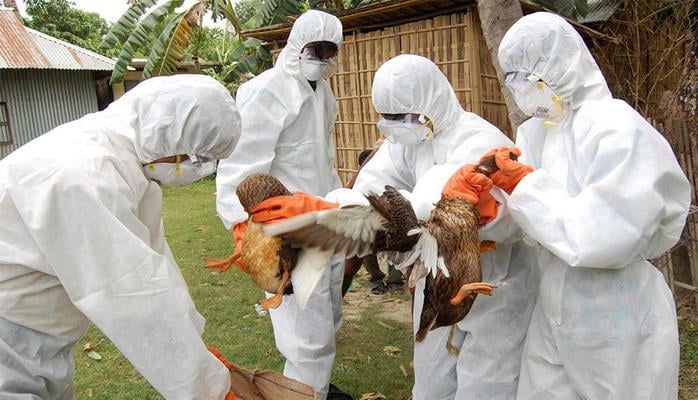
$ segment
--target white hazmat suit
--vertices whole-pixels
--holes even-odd
[[[504,205],[500,205],[498,217],[480,230],[481,240],[495,240],[498,249],[482,254],[483,280],[499,284],[492,297],[478,296],[469,314],[458,324],[453,342],[461,350],[458,357],[447,352],[446,345],[451,327],[444,327],[431,331],[423,342],[416,342],[414,350],[415,385],[412,399],[513,399],[516,391],[522,348],[534,302],[535,282],[526,264],[525,249],[518,240],[520,236]],[[420,219],[427,219],[448,179],[464,164],[477,164],[481,155],[493,147],[510,145],[511,141],[498,129],[477,115],[463,110],[448,80],[433,62],[420,56],[400,55],[381,65],[374,78],[372,96],[376,111],[382,114],[423,114],[433,122],[433,138],[420,144],[406,145],[386,141],[358,175],[354,188],[363,193],[371,191],[381,193],[385,185],[391,185],[402,191],[410,200]],[[416,287],[413,319],[416,333],[422,308],[424,283],[423,278]],[[498,188],[492,192],[497,199],[504,199]]]
[[[73,399],[72,381],[74,373],[73,346],[92,321],[162,395],[169,399],[223,399],[230,387],[229,371],[210,353],[201,339],[205,320],[196,310],[164,236],[161,211],[162,193],[158,185],[145,176],[143,164],[171,155],[192,154],[216,160],[228,156],[238,141],[240,118],[230,93],[213,79],[197,75],[148,79],[104,110],[63,125],[26,144],[0,162],[0,399]]]
[[[543,272],[539,295],[526,341],[518,397],[523,400],[570,399],[593,399],[676,400],[680,348],[673,297],[659,271],[646,260],[660,255],[677,242],[685,222],[690,200],[689,185],[668,144],[656,130],[625,102],[613,99],[600,70],[577,32],[560,17],[546,13],[536,13],[518,20],[505,35],[499,47],[499,60],[504,72],[533,74],[545,82],[562,101],[562,118],[553,124],[540,118],[532,118],[519,127],[516,144],[522,151],[521,161],[537,169],[521,180],[508,201],[510,212],[527,236],[538,243],[538,264]],[[514,93],[522,109],[526,107],[526,94]]]
[[[300,58],[303,47],[312,42],[327,41],[340,45],[342,41],[342,24],[335,16],[319,11],[308,11],[299,17],[294,24],[285,47],[281,52],[274,67],[240,86],[236,99],[243,119],[241,139],[233,154],[219,164],[217,178],[217,211],[227,230],[249,218],[234,192],[244,178],[254,173],[267,173],[276,177],[292,192],[301,191],[318,197],[342,186],[334,165],[335,147],[332,134],[336,115],[336,101],[328,82],[323,79],[316,81],[315,91],[301,71]],[[283,304],[271,313],[277,347],[286,359],[284,374],[311,386],[324,398],[327,394],[335,353],[335,336],[341,321],[341,285],[343,277],[343,260],[336,259],[325,272],[304,310],[297,309],[293,295],[284,296]]]

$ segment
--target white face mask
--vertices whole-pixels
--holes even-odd
[[[190,156],[190,159],[177,163],[151,163],[144,166],[145,173],[148,178],[166,186],[177,186],[189,184],[207,176],[215,172],[215,160],[206,159],[202,157]]]
[[[337,72],[338,67],[336,57],[322,60],[302,59],[300,61],[301,72],[306,79],[310,81],[318,81],[322,79],[328,79]]]
[[[419,123],[388,120],[382,118],[378,121],[377,126],[383,136],[391,143],[399,143],[405,145],[413,145],[422,143],[428,141],[433,135],[433,131],[425,124]]]
[[[559,121],[563,115],[563,102],[561,98],[554,93],[550,87],[533,74],[519,73],[509,73],[504,83],[510,90],[517,105],[525,114],[535,118],[541,118],[550,121]]]

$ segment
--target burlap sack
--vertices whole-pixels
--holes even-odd
[[[318,397],[312,388],[295,380],[288,378],[277,372],[268,370],[260,371],[250,371],[234,366],[230,369],[231,381],[231,388],[239,399],[244,400],[316,400],[320,398]]]

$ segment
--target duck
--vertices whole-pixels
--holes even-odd
[[[453,326],[467,316],[478,294],[492,295],[496,285],[482,281],[482,272],[480,263],[479,214],[477,207],[465,199],[459,198],[442,197],[437,203],[426,221],[418,220],[409,202],[394,188],[386,186],[382,195],[366,194],[369,206],[356,206],[308,213],[263,227],[266,235],[279,237],[286,243],[305,248],[317,248],[327,251],[360,257],[374,252],[392,260],[398,264],[397,268],[407,275],[410,288],[414,288],[420,279],[425,278],[424,301],[415,340],[422,342],[430,331],[440,327]],[[496,165],[492,157],[483,161],[475,168],[479,171],[493,172]]]
[[[261,224],[254,223],[250,218],[243,239],[242,247],[239,258],[244,266],[243,270],[259,288],[275,295],[260,301],[260,306],[265,310],[278,308],[282,302],[284,294],[289,294],[293,291],[290,279],[291,274],[297,265],[300,250],[291,246],[277,238],[265,235]],[[236,193],[245,211],[251,216],[251,210],[263,201],[271,197],[292,195],[290,191],[276,178],[268,174],[257,173],[246,177],[236,189]],[[238,261],[238,255],[224,260],[207,259],[206,264],[207,268],[222,269],[217,267],[223,264],[229,265]]]

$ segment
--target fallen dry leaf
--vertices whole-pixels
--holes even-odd
[[[401,349],[397,347],[393,346],[386,346],[383,348],[383,352],[389,356],[395,356],[401,352]]]
[[[402,362],[401,364],[400,362],[399,367],[404,376],[407,377],[408,375],[408,374]]]
[[[389,324],[382,321],[378,321],[378,324],[388,329],[392,330],[396,330],[397,328]]]
[[[359,400],[376,400],[387,399],[382,393],[378,392],[370,392],[368,393],[364,393]]]
[[[93,346],[88,341],[83,347],[83,352],[90,358],[98,361],[102,360],[102,356],[93,349],[103,342],[100,340],[101,341],[96,344],[98,345]]]
[[[88,357],[97,361],[98,361],[102,360],[102,356],[100,354],[93,350],[86,352],[86,353]]]

